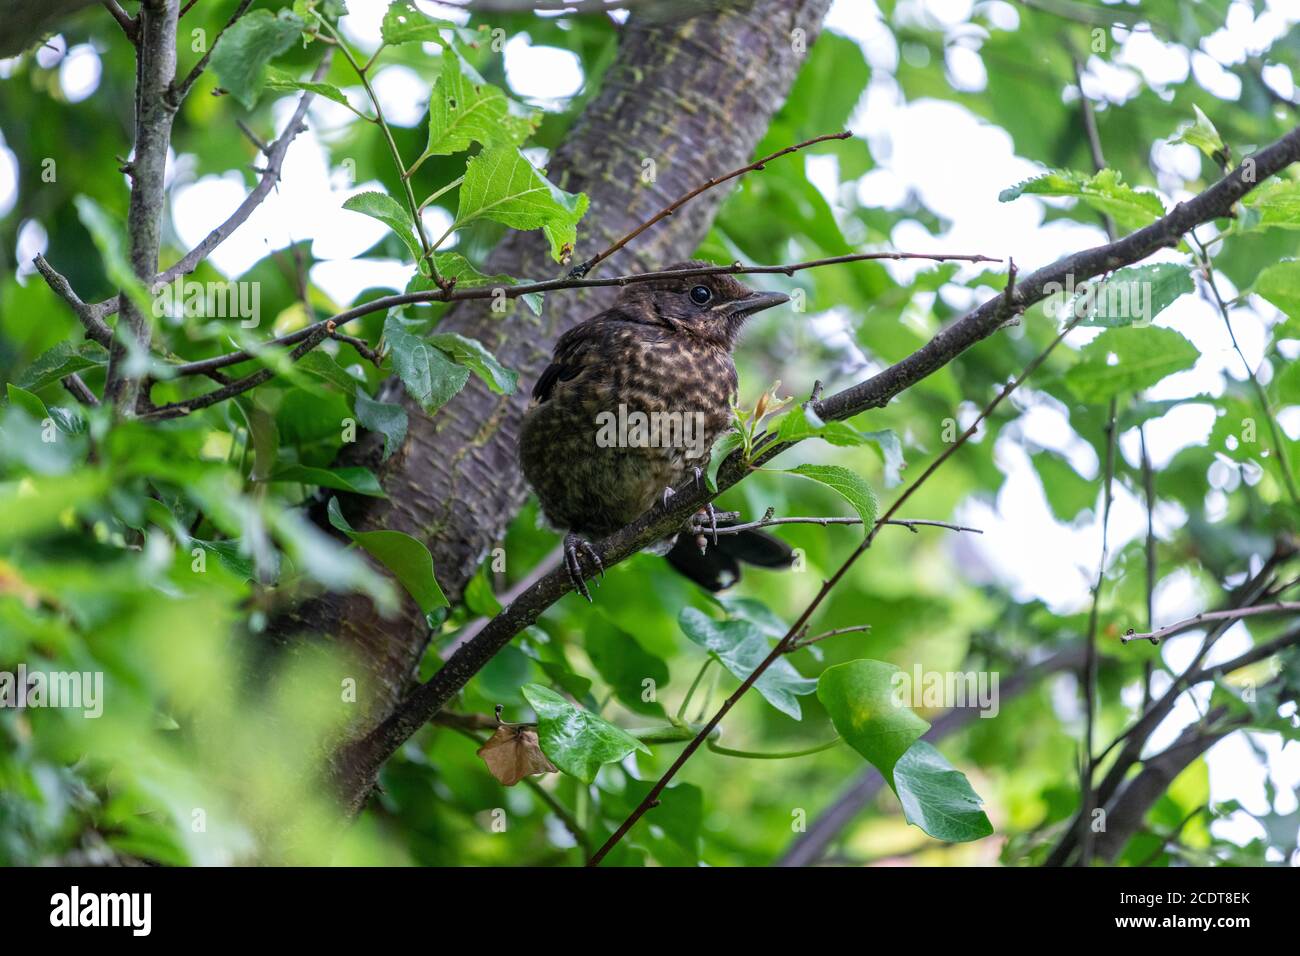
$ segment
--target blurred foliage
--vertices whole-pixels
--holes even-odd
[[[328,531],[305,516],[337,489],[383,494],[370,475],[331,468],[353,420],[400,443],[406,420],[371,396],[392,371],[433,411],[473,372],[506,391],[514,376],[465,341],[420,347],[442,308],[366,316],[348,331],[392,351],[383,369],[340,341],[239,399],[166,424],[114,423],[104,410],[77,407],[58,382],[73,367],[99,392],[105,364],[70,312],[14,251],[28,223],[44,229],[44,253],[88,303],[115,294],[108,263],[82,220],[88,207],[123,223],[128,192],[116,169],[131,146],[134,52],[99,7],[64,23],[61,45],[2,63],[0,133],[17,160],[16,205],[0,222],[0,377],[11,384],[0,417],[0,668],[102,674],[102,716],[75,709],[0,709],[0,862],[574,864],[612,832],[678,752],[682,729],[706,717],[737,684],[732,668],[780,635],[859,540],[855,529],[792,524],[781,533],[800,553],[799,573],[749,571],[738,589],[714,600],[675,576],[659,558],[641,555],[609,570],[593,607],[570,594],[469,682],[453,710],[539,722],[543,750],[562,771],[503,788],[474,751],[487,735],[452,726],[425,727],[382,770],[382,791],[358,823],[340,827],[316,777],[331,744],[347,731],[356,669],[326,637],[279,654],[264,632],[272,615],[322,588],[356,590],[390,606],[400,585],[417,594],[437,631],[422,671],[555,546],[531,503],[508,530],[505,568],[486,562],[462,605],[447,609],[413,542],[355,534],[334,506]],[[1102,212],[1129,230],[1216,180],[1222,159],[1236,160],[1291,129],[1297,111],[1262,80],[1265,69],[1300,72],[1300,27],[1224,70],[1242,86],[1234,101],[1209,92],[1193,69],[1158,84],[1118,57],[1128,24],[1212,74],[1204,41],[1229,19],[1262,14],[1264,2],[1153,0],[1122,7],[1084,0],[993,1],[946,25],[917,2],[865,4],[860,16],[880,19],[877,43],[898,53],[870,65],[855,40],[823,34],[757,153],[846,127],[872,130],[867,87],[953,102],[1009,134],[1016,153],[1053,171],[1003,197],[1100,230]],[[1300,403],[1300,384],[1288,363],[1300,347],[1299,182],[1293,171],[1258,192],[1207,246],[1230,310],[1260,314],[1269,329],[1258,393],[1237,368],[1218,394],[1154,403],[1141,393],[1200,355],[1177,327],[1080,330],[911,500],[905,516],[946,520],[998,502],[1008,470],[1000,446],[1025,449],[1058,523],[1083,528],[1096,521],[1102,478],[1075,465],[1105,459],[1109,403],[1118,409],[1116,484],[1144,500],[1135,429],[1190,404],[1214,411],[1210,434],[1190,437],[1156,474],[1159,581],[1192,590],[1195,607],[1218,607],[1296,525],[1300,446],[1269,418]],[[894,668],[1014,674],[1085,638],[1087,604],[1064,611],[1023,595],[974,540],[939,529],[886,529],[817,614],[814,630],[872,625],[797,651],[777,686],[746,695],[653,811],[608,858],[617,864],[769,864],[870,760],[890,770],[903,752],[879,753],[852,715]],[[996,719],[976,720],[938,747],[965,774],[951,799],[982,798],[990,822],[931,841],[888,793],[838,836],[831,857],[847,863],[894,857],[945,865],[1041,862],[1079,805],[1077,765],[1083,723],[1074,676],[1060,672],[1002,699]],[[809,315],[755,321],[738,355],[744,407],[773,387],[802,399],[819,378],[830,392],[907,355],[968,306],[1000,291],[1006,275],[950,266],[898,270],[875,262],[801,272],[769,284],[802,298]],[[738,184],[699,254],[773,264],[887,246],[901,224],[942,236],[948,226],[915,195],[881,209],[856,189],[881,157],[861,135],[777,162]],[[428,154],[410,180],[417,200],[466,174],[465,152],[555,146],[598,85],[618,46],[610,18],[499,15],[459,28],[432,26],[451,56],[415,39],[385,48],[381,63],[411,68],[438,94],[463,74],[512,96],[492,30],[576,53],[587,81],[567,102],[506,104],[497,124],[457,137],[421,124],[390,129],[405,162]],[[1060,329],[1042,305],[888,405],[849,423],[872,440],[807,441],[781,467],[838,467],[887,504]],[[1178,777],[1122,852],[1121,864],[1244,865],[1295,859],[1297,818],[1266,776],[1268,808],[1214,802],[1204,758]],[[204,176],[237,175],[251,188],[257,151],[235,122],[270,140],[324,44],[291,42],[259,98],[261,60],[232,50],[218,64],[242,96],[215,96],[216,70],[206,72],[176,118],[172,187]],[[1148,624],[1144,543],[1139,537],[1113,552],[1099,602],[1098,742],[1129,726],[1147,667],[1158,690],[1174,672],[1163,650],[1117,639]],[[376,125],[345,117],[321,136],[342,181],[381,183],[388,198],[366,202],[393,230],[370,255],[419,257],[389,145]],[[229,278],[204,263],[192,279],[255,282],[276,335],[349,307],[310,284],[311,244],[302,241]],[[558,256],[581,200],[560,193],[544,221],[483,220],[455,187],[433,200],[467,225],[438,271],[466,277],[507,228],[547,228]],[[1295,740],[1295,653],[1225,679],[1214,692],[1241,709],[1243,679],[1261,687],[1248,714],[1251,746]],[[750,516],[850,514],[831,488],[772,472],[754,474],[718,503]],[[159,325],[162,346],[189,361],[255,341],[229,323],[184,315]],[[1076,85],[1076,64],[1129,80],[1131,95],[1096,106],[1109,174],[1095,175]],[[61,92],[57,50],[89,43],[103,66],[95,94],[74,104]],[[181,71],[196,61],[190,30],[215,38],[236,0],[198,4],[182,22]],[[1026,417],[1045,408],[1068,422],[1069,435],[1051,448],[1027,438]],[[366,112],[355,72],[339,55],[321,81]],[[1184,245],[1161,305],[1188,292],[1201,250]],[[1159,164],[1169,141],[1200,156],[1200,174],[1184,180]],[[987,78],[974,89],[947,68],[956,50],[979,58]],[[310,4],[262,4],[301,28],[316,29]],[[785,761],[736,757],[817,749],[840,729],[850,744]],[[1243,627],[1256,642],[1281,634],[1286,621],[1258,617]],[[903,789],[922,779],[930,752],[911,749]],[[836,178],[828,199],[807,172],[829,158]],[[1227,817],[1258,835],[1243,845],[1210,824]],[[183,400],[191,384],[161,381],[155,401]],[[938,708],[899,718],[909,742]],[[186,251],[167,221],[162,262]],[[397,571],[396,581],[377,575],[357,548]],[[1284,581],[1300,572],[1290,557],[1277,570]],[[1091,576],[1100,555],[1077,555]]]

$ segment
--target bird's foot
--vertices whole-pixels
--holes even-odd
[[[565,565],[573,588],[591,604],[592,598],[585,582],[580,553],[589,558],[595,569],[604,578],[605,571],[601,559],[593,546],[587,539],[571,532],[565,535],[563,546]]]
[[[717,547],[718,539],[718,513],[711,501],[693,515],[690,522],[690,529],[696,536],[697,544],[701,553],[705,554],[708,539],[704,533],[706,529],[710,532],[713,546]]]

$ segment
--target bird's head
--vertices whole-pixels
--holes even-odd
[[[665,278],[627,286],[619,299],[621,310],[641,320],[665,326],[676,332],[693,336],[731,349],[742,324],[752,314],[789,301],[789,296],[776,292],[756,292],[729,274],[714,274]],[[712,264],[697,259],[674,264],[665,268],[667,272],[706,268]]]

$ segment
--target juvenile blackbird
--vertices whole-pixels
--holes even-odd
[[[727,274],[662,279],[628,286],[611,308],[571,328],[557,341],[552,362],[537,380],[521,431],[520,458],[524,473],[538,495],[546,518],[565,532],[565,563],[576,590],[591,601],[584,577],[604,570],[589,538],[605,537],[664,501],[673,486],[692,475],[701,480],[715,439],[729,427],[738,378],[731,355],[741,326],[751,314],[789,301],[783,293],[755,292]],[[778,539],[757,530],[715,537],[706,550],[695,534],[674,535],[648,550],[667,555],[674,567],[708,590],[721,590],[739,579],[739,561],[780,568],[792,563],[792,550]],[[689,260],[669,267],[666,272],[706,267],[709,263]],[[584,573],[582,555],[591,566]]]

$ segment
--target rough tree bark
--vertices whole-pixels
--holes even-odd
[[[698,182],[748,161],[786,95],[829,6],[829,0],[760,0],[664,24],[632,18],[624,25],[618,57],[600,81],[601,88],[550,161],[549,177],[566,190],[587,192],[592,204],[580,228],[575,262],[600,250]],[[527,493],[516,459],[518,428],[534,380],[547,363],[556,337],[572,324],[608,305],[616,289],[549,295],[540,318],[521,306],[506,316],[492,313],[486,302],[463,302],[448,313],[439,328],[479,339],[521,377],[514,396],[492,394],[476,379],[430,419],[391,381],[381,397],[405,405],[411,422],[403,448],[377,469],[390,500],[349,501],[349,518],[357,527],[399,529],[428,543],[440,584],[453,602],[521,506]],[[367,598],[354,595],[326,595],[291,612],[290,626],[334,635],[370,669],[361,696],[366,705],[365,728],[384,717],[405,692],[428,642],[428,632],[418,608],[408,598],[399,617],[384,621]],[[605,265],[616,272],[660,267],[688,256],[705,235],[726,191],[713,189],[612,257]],[[490,256],[485,272],[543,279],[558,272],[539,233],[512,233]],[[654,182],[642,178],[645,159],[654,160]]]

